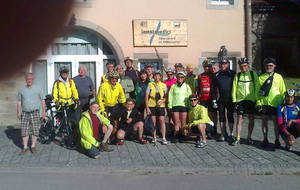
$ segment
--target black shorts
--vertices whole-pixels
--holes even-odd
[[[166,108],[156,107],[151,107],[149,108],[151,112],[151,116],[165,116],[165,112],[166,114],[165,109]]]
[[[120,115],[120,111],[122,107],[122,105],[120,104],[116,104],[115,106],[111,107],[106,107],[106,113],[110,116],[108,117],[110,121],[114,121],[119,119]]]
[[[296,127],[297,127],[298,124],[294,123],[289,127],[288,126],[287,131],[296,138],[298,138],[300,135]],[[287,137],[285,133],[281,132],[280,133],[281,135],[284,140],[287,140]]]
[[[122,130],[126,132],[124,133],[128,133],[133,134],[134,132],[134,124],[136,123],[132,124],[133,123],[129,124],[125,123],[121,123],[119,129],[123,129]]]
[[[186,107],[180,106],[176,106],[172,108],[172,112],[188,112],[188,109]]]
[[[214,109],[213,106],[212,101],[200,101],[200,105],[201,105],[207,108],[208,110],[208,112],[216,112],[217,110],[218,109]]]
[[[262,115],[275,116],[277,115],[277,108],[271,106],[267,106],[263,105],[262,108],[261,113]]]
[[[219,109],[218,108],[219,112],[219,118],[220,122],[226,122],[226,116],[227,116],[227,119],[229,123],[234,123],[234,115],[233,117],[234,111],[234,104],[231,102],[226,103],[222,102],[220,102],[218,103]],[[226,115],[225,117],[225,112],[226,114]]]
[[[235,108],[237,115],[252,114],[256,113],[255,112],[255,108],[256,104],[254,102],[247,100],[243,100],[243,101],[236,103]]]
[[[205,128],[207,134],[208,133],[213,133],[214,131],[214,126],[210,125],[211,124],[206,124],[206,130]],[[195,125],[191,127],[192,134],[193,133],[199,133],[198,126]]]

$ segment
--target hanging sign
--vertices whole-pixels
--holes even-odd
[[[138,19],[133,21],[133,41],[135,47],[168,47],[173,46],[178,47],[183,46],[187,46],[187,20],[151,20],[153,19],[147,20]]]

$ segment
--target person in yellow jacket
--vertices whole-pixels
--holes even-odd
[[[68,117],[73,121],[74,126],[77,125],[80,118],[80,114],[79,110],[76,105],[80,105],[78,92],[76,86],[76,85],[73,79],[69,78],[68,77],[69,73],[69,69],[65,66],[64,66],[60,68],[60,75],[58,79],[54,82],[52,93],[53,100],[56,104],[59,110],[61,105],[70,107],[72,109],[68,109],[67,112]],[[63,113],[59,113],[59,117],[62,117]]]
[[[189,99],[191,107],[189,111],[189,118],[188,125],[185,127],[190,130],[191,130],[192,133],[196,133],[198,134],[195,147],[198,148],[202,148],[206,146],[207,145],[206,140],[206,135],[209,131],[210,134],[214,130],[213,123],[210,119],[208,115],[208,111],[207,108],[199,104],[199,97],[195,94],[189,95]]]
[[[108,117],[113,124],[114,126],[113,134],[115,134],[117,130],[118,123],[117,120],[119,119],[121,107],[123,106],[120,104],[124,104],[126,101],[125,93],[123,88],[119,82],[117,82],[119,78],[119,74],[115,71],[112,71],[108,73],[108,80],[110,81],[102,83],[98,90],[97,98],[96,98],[99,105],[100,109],[101,112],[105,112],[108,116]]]
[[[192,93],[192,91],[190,87],[186,82],[186,73],[181,71],[180,71],[176,73],[177,82],[173,85],[171,87],[168,94],[168,108],[172,110],[172,114],[174,123],[174,136],[173,143],[182,142],[184,141],[185,134],[185,130],[183,128],[186,124],[188,110],[189,102],[189,97]]]
[[[74,80],[70,78],[68,78],[69,73],[69,69],[65,66],[64,66],[60,68],[60,75],[59,77],[54,83],[52,92],[53,100],[54,101],[58,103],[64,103],[68,105],[71,105],[75,103],[78,103],[79,98],[77,89]]]
[[[166,135],[165,114],[165,108],[166,98],[167,88],[166,84],[161,81],[162,77],[162,75],[160,71],[159,70],[154,73],[154,82],[150,82],[146,91],[145,99],[146,111],[147,115],[151,116],[151,118],[155,127],[153,134],[152,144],[157,142],[156,133],[156,128],[157,118],[158,120],[162,136],[162,143],[163,145],[167,145],[168,143],[166,139]]]
[[[100,151],[104,151],[109,152],[114,151],[108,146],[107,142],[112,132],[113,128],[113,126],[111,125],[109,120],[99,112],[99,106],[96,102],[92,102],[90,105],[89,110],[84,112],[83,113],[79,123],[80,141],[81,146],[86,150],[89,156],[96,159],[100,157]],[[101,142],[100,141],[100,130],[104,136]]]
[[[230,144],[234,146],[240,144],[240,139],[243,122],[243,115],[248,114],[249,123],[248,124],[248,131],[247,144],[253,144],[251,137],[254,126],[254,117],[255,109],[257,98],[257,93],[259,89],[259,85],[258,76],[255,71],[250,70],[249,62],[247,58],[241,58],[238,62],[241,71],[236,74],[233,81],[232,94],[232,100],[235,105],[235,110],[237,114],[236,132],[236,136],[235,140]]]
[[[257,108],[260,113],[261,113],[262,117],[262,130],[264,138],[261,144],[262,148],[269,148],[268,133],[268,118],[272,118],[274,125],[275,139],[276,137],[275,143],[275,147],[278,148],[280,147],[279,135],[276,115],[277,111],[277,107],[282,104],[284,100],[284,96],[286,89],[284,81],[281,75],[275,72],[276,64],[276,60],[272,58],[265,58],[264,63],[266,73],[259,76],[259,81],[260,89],[258,93]]]

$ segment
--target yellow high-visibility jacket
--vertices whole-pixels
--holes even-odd
[[[211,124],[212,122],[209,117],[208,114],[208,109],[203,106],[198,104],[194,107],[190,107],[189,114],[188,112],[189,120],[188,125],[191,126],[195,126],[201,124]]]
[[[147,91],[146,92],[146,96],[148,96],[149,97],[148,104],[149,107],[156,107],[159,100],[161,100],[165,98],[167,90],[167,88],[166,84],[160,81],[161,82],[156,83],[154,82],[150,82],[148,85]],[[156,99],[156,93],[159,93],[160,97],[160,99]],[[159,106],[160,107],[164,108],[165,107],[165,103],[164,103]]]
[[[270,90],[269,95],[266,97],[262,96],[258,94],[257,106],[258,105],[262,105],[275,107],[276,108],[283,103],[286,90],[285,84],[283,79],[281,75],[277,73],[274,73],[274,76],[271,89]],[[259,85],[262,86],[265,81],[269,78],[269,74],[265,73],[259,76]]]
[[[70,78],[68,78],[67,81],[62,81],[64,80],[59,79],[54,82],[52,93],[53,99],[55,102],[66,103],[69,105],[74,104],[74,100],[78,100],[79,98],[78,93],[75,82]]]
[[[235,102],[240,102],[244,100],[248,100],[253,102],[256,103],[258,93],[259,89],[259,83],[257,73],[254,71],[249,71],[242,73],[238,74],[240,73],[235,74],[234,81],[233,79],[232,94],[232,101]],[[253,77],[252,79],[251,72],[253,73]]]
[[[88,110],[87,112],[82,113],[82,116],[79,122],[80,140],[81,145],[85,150],[91,149],[92,146],[98,147],[100,143],[94,138],[93,133],[93,128],[91,118]],[[103,125],[110,125],[110,121],[101,114],[99,113],[101,112],[97,112],[97,114],[96,114],[100,121],[100,124]]]
[[[110,107],[114,106],[118,103],[125,103],[126,99],[124,91],[120,83],[117,82],[116,85],[113,85],[109,82],[105,82],[99,87],[97,97],[97,101],[99,105],[101,111],[103,112],[105,111],[105,107]]]

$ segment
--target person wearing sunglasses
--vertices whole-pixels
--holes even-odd
[[[220,67],[220,71],[214,74],[214,79],[216,86],[216,87],[218,94],[218,106],[220,125],[221,131],[221,135],[219,139],[222,142],[226,140],[228,143],[232,143],[234,140],[232,136],[233,136],[234,117],[233,115],[234,111],[234,104],[232,101],[232,90],[233,80],[235,73],[235,71],[231,70],[230,67],[230,61],[226,58],[221,58],[219,62]],[[226,121],[228,121],[229,132],[229,136],[226,129]]]
[[[198,80],[197,91],[198,97],[199,95],[200,104],[207,108],[210,117],[213,121],[214,123],[214,129],[213,134],[217,136],[217,106],[216,99],[217,99],[214,78],[214,74],[212,70],[212,61],[206,60],[204,60],[202,64],[204,72],[198,75]]]
[[[213,129],[213,125],[212,127],[213,122],[210,119],[208,115],[208,109],[203,106],[198,104],[199,102],[199,97],[195,94],[193,94],[189,96],[190,106],[191,104],[188,115],[189,120],[187,125],[185,127],[193,134],[197,134],[196,142],[195,147],[198,148],[202,148],[206,146],[207,145],[206,136],[207,132],[211,132]]]
[[[241,72],[238,72],[235,76],[233,82],[232,95],[233,101],[235,104],[235,110],[237,114],[236,132],[236,136],[235,141],[230,144],[234,146],[240,144],[240,139],[243,122],[244,114],[247,114],[249,119],[248,126],[248,131],[247,144],[253,144],[251,137],[254,126],[254,119],[255,107],[257,98],[256,93],[259,89],[258,76],[255,71],[250,70],[250,66],[248,58],[240,58],[238,62]]]
[[[160,126],[160,130],[162,137],[162,142],[161,140],[162,145],[167,145],[168,143],[166,139],[166,133],[165,116],[165,112],[166,98],[167,88],[166,84],[161,81],[162,77],[162,75],[161,71],[157,70],[154,74],[153,79],[154,77],[154,81],[149,83],[146,92],[145,98],[146,112],[148,116],[151,116],[152,121],[155,128],[152,134],[153,138],[151,142],[156,145],[157,139],[157,131],[156,127]]]
[[[300,135],[300,104],[296,103],[295,99],[296,91],[293,89],[289,89],[286,91],[285,98],[285,103],[277,108],[277,120],[280,134],[286,145],[286,149],[290,151],[291,149],[292,151],[292,145],[295,144],[296,140]]]
[[[283,77],[279,74],[275,72],[276,64],[276,60],[273,58],[266,58],[264,61],[264,66],[266,72],[259,76],[259,83],[260,87],[258,92],[257,109],[261,114],[262,118],[262,130],[264,138],[261,144],[262,148],[269,148],[268,133],[268,121],[270,117],[274,123],[275,143],[275,148],[280,148],[279,134],[276,115],[278,106],[282,104],[284,99],[284,95],[286,91],[285,83],[284,82]]]
[[[168,68],[166,72],[167,76],[167,79],[163,81],[165,82],[163,83],[165,83],[167,87],[167,91],[166,104],[168,104],[168,94],[170,89],[172,85],[176,84],[177,78],[176,80],[175,74],[175,70],[172,68]],[[168,122],[171,123],[171,122],[174,123],[172,120],[172,109],[167,108],[167,110]]]
[[[172,111],[173,118],[174,124],[174,137],[173,142],[176,143],[182,141],[185,135],[183,128],[186,124],[188,108],[188,99],[189,97],[192,93],[190,86],[185,82],[186,76],[185,72],[181,71],[180,71],[176,73],[177,82],[170,89],[168,96],[168,108],[173,110]]]
[[[114,128],[112,132],[113,136],[116,133],[118,125],[118,121],[122,104],[124,104],[126,100],[125,93],[122,86],[121,85],[118,81],[119,77],[119,73],[116,71],[112,71],[108,73],[108,82],[105,82],[99,87],[97,97],[97,102],[99,105],[100,110],[102,113],[106,113],[108,117],[112,124],[113,124]]]

